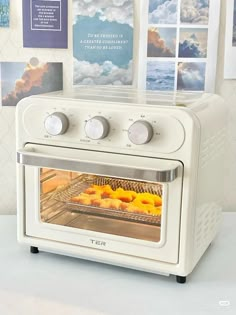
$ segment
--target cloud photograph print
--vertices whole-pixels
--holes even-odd
[[[234,11],[233,26],[233,34],[232,45],[235,46],[236,46],[236,0],[234,0]]]
[[[199,24],[206,25],[208,24],[209,14],[209,0],[181,0],[181,13],[180,20],[181,18],[181,23],[194,24]],[[213,1],[215,0],[210,0]]]
[[[198,91],[204,91],[205,87],[205,79],[206,63],[200,62],[196,63],[186,62],[187,63],[179,62],[178,67],[177,89],[177,90]]]
[[[74,16],[73,35],[73,50],[74,62],[73,85],[103,85],[107,84],[112,85],[131,85],[133,80],[132,75],[133,45],[133,0],[73,0],[73,12]]]
[[[18,102],[22,99],[31,95],[40,94],[55,91],[62,90],[63,86],[62,77],[62,63],[45,63],[34,66],[28,63],[16,62],[0,62],[1,70],[1,86],[2,102],[2,106],[16,106]]]
[[[122,24],[128,24],[133,27],[133,0],[73,0],[73,6],[74,24],[76,23],[79,16],[86,16],[92,18],[98,15],[101,21],[116,22]]]
[[[148,30],[148,42],[147,53],[147,57],[175,57],[176,51],[176,28],[164,28],[150,27]]]
[[[129,85],[132,81],[132,60],[129,64],[127,68],[120,68],[112,63],[111,61],[106,61],[100,65],[97,63],[92,63],[85,61],[79,61],[74,58],[74,85],[85,85]]]
[[[206,58],[207,56],[207,45],[208,31],[207,29],[187,28],[183,28],[185,29],[180,29],[180,33],[179,52],[179,57],[182,58]]]
[[[178,0],[149,0],[149,24],[176,24],[177,22],[177,8]]]
[[[10,5],[9,0],[0,0],[0,27],[9,27],[9,21],[10,9]]]
[[[148,90],[168,91],[172,91],[174,90],[175,78],[175,62],[155,61],[148,61],[147,66],[146,88]]]

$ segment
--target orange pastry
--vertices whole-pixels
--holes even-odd
[[[140,193],[139,195],[138,193],[136,199],[143,203],[144,204],[149,204],[157,206],[160,206],[162,203],[162,198],[160,196],[148,193]]]
[[[156,195],[154,195],[154,204],[157,208],[158,207],[162,205],[162,198],[160,196]]]
[[[102,197],[105,198],[110,197],[113,192],[114,194],[114,192],[110,186],[111,185],[106,185],[102,186]]]
[[[113,200],[109,198],[105,199],[102,199],[101,204],[100,202],[100,207],[110,209],[112,208],[112,204]]]
[[[84,193],[92,195],[93,194],[98,194],[98,192],[99,192],[97,188],[93,187],[94,185],[91,187],[87,188],[84,192]]]
[[[127,210],[127,209],[129,205],[129,203],[123,202],[121,202],[120,207],[121,210]]]
[[[91,201],[89,197],[89,195],[85,194],[84,195],[83,193],[79,195],[72,198],[71,199],[72,202],[81,203],[79,204],[87,205],[91,205]]]
[[[100,207],[103,200],[100,198],[96,199],[95,198],[92,202],[92,205],[96,207]]]
[[[110,195],[110,197],[114,199],[118,199],[124,202],[129,202],[134,201],[132,200],[136,197],[137,193],[133,191],[125,191],[125,190],[121,188],[117,188],[115,192]]]
[[[131,203],[129,204],[128,205],[128,206],[126,210],[129,212],[136,213],[142,213],[143,211],[137,206]]]
[[[111,203],[110,206],[112,209],[116,209],[117,210],[121,209],[122,200],[121,202],[121,200],[111,199]]]
[[[125,190],[122,188],[118,188],[114,191],[110,185],[91,185],[82,193],[72,198],[71,201],[80,203],[86,205],[94,205],[92,206],[108,209],[122,210],[124,211],[142,214],[155,215],[161,215],[162,208],[161,207],[162,203],[162,199],[160,196],[145,192],[146,193],[138,193],[134,191],[129,190]]]

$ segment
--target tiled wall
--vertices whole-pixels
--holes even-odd
[[[20,61],[25,62],[34,56],[43,61],[62,61],[64,65],[64,87],[72,85],[72,26],[69,26],[69,50],[64,50],[40,49],[22,48],[22,16],[21,1],[11,1],[11,29],[0,29],[0,61]],[[225,183],[222,183],[222,194],[224,194],[226,211],[236,211],[236,179],[235,181],[236,173],[236,81],[227,81],[223,80],[223,67],[224,45],[225,11],[226,1],[222,1],[219,53],[219,58],[217,78],[217,92],[223,96],[226,100],[226,105],[229,109],[229,120],[227,158],[225,172]],[[0,214],[11,213],[16,213],[15,164],[15,135],[14,122],[15,108],[9,108],[5,107],[0,109]],[[71,12],[71,1],[69,1],[69,12]],[[68,20],[72,21],[71,15]]]

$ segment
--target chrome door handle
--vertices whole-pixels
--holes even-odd
[[[110,165],[82,160],[78,158],[73,159],[64,157],[63,158],[40,153],[32,152],[24,150],[19,150],[17,153],[17,163],[23,165],[49,168],[65,170],[70,171],[74,171],[91,174],[104,176],[108,176],[128,179],[149,181],[152,182],[166,183],[174,181],[178,177],[179,173],[179,162],[174,163],[167,169],[143,169],[117,165]]]

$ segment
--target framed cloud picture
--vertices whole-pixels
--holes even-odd
[[[224,78],[227,79],[236,79],[236,0],[227,0],[227,6],[226,23],[225,44],[225,57]]]
[[[73,76],[73,85],[131,85],[133,78],[133,18],[134,20],[133,0],[109,1],[99,0],[73,0],[73,55],[74,59]]]
[[[141,26],[139,60],[139,75],[138,86],[150,90],[169,91],[173,90],[186,91],[203,91],[214,92],[215,84],[218,40],[220,8],[220,0],[150,0],[148,1],[142,1],[142,7],[140,11],[145,17]]]
[[[10,8],[10,4],[9,0],[0,0],[0,27],[9,27],[9,22]]]
[[[35,95],[54,91],[58,91],[63,89],[63,64],[61,63],[55,62],[37,63],[33,65],[29,62],[0,62],[0,105],[5,106],[16,106],[20,100],[31,95]]]

